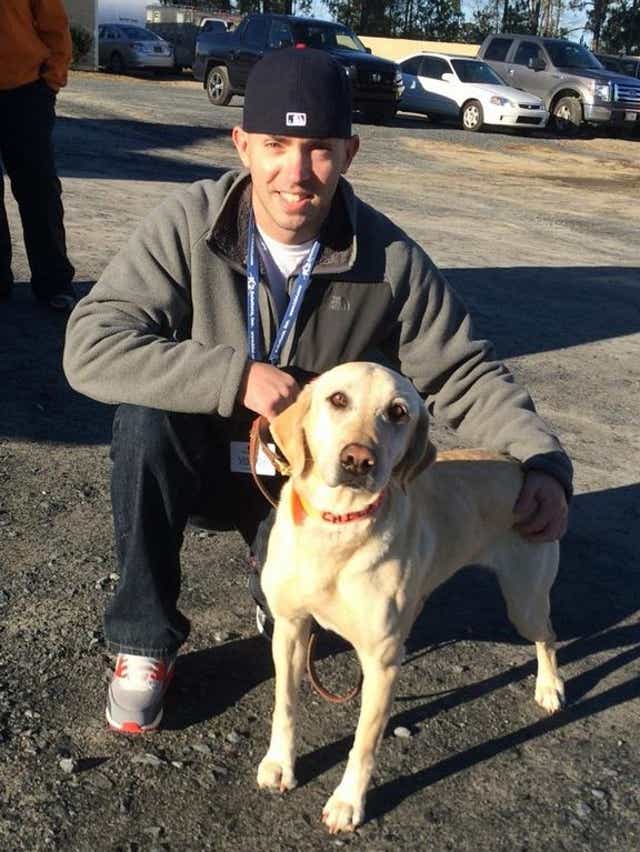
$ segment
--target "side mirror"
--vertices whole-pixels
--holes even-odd
[[[530,67],[535,71],[541,71],[546,69],[546,63],[541,57],[537,57],[529,61]]]
[[[445,72],[441,74],[441,79],[445,82],[449,83],[453,83],[455,80],[453,73],[449,72]]]
[[[365,45],[365,52],[368,54],[372,54],[372,49],[370,47],[366,47]]]

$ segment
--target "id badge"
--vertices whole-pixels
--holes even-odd
[[[249,445],[247,442],[235,441],[230,441],[230,468],[232,473],[251,473],[249,457]],[[260,446],[256,466],[256,474],[263,476],[276,476],[276,470]],[[271,451],[275,453],[275,444],[269,443],[268,446]]]

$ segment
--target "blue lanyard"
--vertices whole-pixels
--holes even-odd
[[[260,283],[260,273],[257,246],[255,222],[251,212],[248,227],[247,254],[247,327],[250,359],[257,361],[262,360],[262,348],[260,344],[260,327],[258,295]],[[284,345],[297,319],[305,293],[310,283],[313,269],[321,249],[321,244],[317,239],[311,248],[299,274],[296,279],[291,297],[284,316],[276,332],[275,339],[268,357],[269,364],[277,364]]]

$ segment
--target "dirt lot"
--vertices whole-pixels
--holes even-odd
[[[413,634],[390,727],[407,726],[412,737],[384,739],[364,827],[354,836],[329,838],[319,821],[321,807],[344,767],[357,707],[331,708],[303,689],[298,789],[283,799],[262,794],[255,788],[255,770],[267,743],[273,684],[268,646],[254,634],[252,608],[245,593],[244,549],[237,534],[189,532],[185,545],[183,608],[193,621],[193,636],[180,659],[161,734],[132,740],[108,733],[102,717],[109,662],[101,639],[101,611],[115,581],[110,520],[108,447],[112,410],[72,393],[59,368],[65,322],[40,310],[31,299],[15,206],[9,205],[16,246],[14,299],[0,307],[3,319],[0,408],[0,848],[8,850],[322,850],[342,846],[363,850],[630,850],[640,848],[638,809],[639,672],[640,416],[639,140],[598,135],[565,142],[541,135],[471,134],[404,116],[391,127],[358,126],[364,144],[350,176],[362,197],[384,210],[425,246],[469,304],[481,333],[489,336],[560,434],[576,464],[576,495],[552,605],[568,699],[567,710],[548,720],[533,703],[534,653],[511,630],[493,579],[467,570],[430,599]],[[57,140],[70,250],[81,292],[88,288],[146,212],[180,183],[218,174],[235,163],[227,131],[241,117],[238,106],[213,110],[196,83],[111,78],[76,74],[59,100]],[[322,664],[337,686],[354,674],[343,652]],[[456,439],[439,428],[438,443],[450,446]]]

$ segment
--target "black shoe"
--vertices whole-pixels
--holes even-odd
[[[78,302],[72,286],[68,285],[69,286],[48,297],[46,301],[51,310],[61,313],[70,313]]]
[[[77,298],[73,286],[69,283],[61,288],[53,294],[45,294],[35,293],[36,299],[53,311],[59,313],[70,313],[77,303]]]

